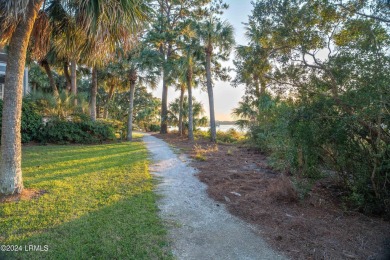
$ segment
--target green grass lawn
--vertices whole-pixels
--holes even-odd
[[[17,245],[21,251],[12,254],[1,252],[0,259],[129,259],[172,259],[166,238],[166,231],[157,215],[156,196],[153,192],[154,184],[148,169],[147,151],[142,142],[122,143],[88,146],[42,146],[24,147],[23,152],[23,173],[25,187],[46,191],[46,193],[37,199],[15,203],[0,204],[0,244]],[[40,245],[43,251],[48,247],[48,251],[39,252],[31,250],[28,245]]]

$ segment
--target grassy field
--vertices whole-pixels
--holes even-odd
[[[153,192],[154,183],[148,170],[147,150],[141,142],[131,142],[90,146],[39,146],[25,147],[23,151],[23,170],[25,187],[47,192],[37,199],[15,203],[0,203],[0,245],[8,245],[0,254],[0,259],[130,259],[171,259],[165,231],[157,215],[156,196]],[[5,250],[19,250],[18,252],[4,253]]]

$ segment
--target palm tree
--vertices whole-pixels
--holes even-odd
[[[130,50],[136,41],[138,31],[143,28],[149,9],[144,1],[134,2],[134,0],[121,1],[115,0],[101,1],[94,4],[92,0],[83,3],[82,8],[76,4],[72,12],[68,12],[65,6],[57,1],[52,2],[48,9],[53,22],[53,27],[56,28],[55,39],[55,46],[65,61],[70,60],[71,75],[70,80],[71,90],[74,95],[77,95],[76,73],[77,63],[85,64],[92,67],[92,78],[91,91],[90,114],[92,120],[96,120],[96,99],[98,83],[98,68],[102,68],[104,64],[114,59],[118,46],[124,50]],[[92,16],[88,19],[95,22],[86,30],[80,30],[77,22],[85,20],[88,15]],[[67,68],[68,62],[64,62],[64,74],[67,75]],[[90,13],[91,8],[95,11]]]
[[[248,95],[244,95],[246,96],[242,97],[242,101],[239,102],[238,107],[234,108],[232,113],[235,117],[240,118],[236,121],[236,125],[238,125],[242,130],[246,127],[250,127],[254,124],[255,124],[257,118],[259,114],[258,105],[257,99],[253,101],[253,97]]]
[[[73,117],[81,114],[85,114],[88,110],[88,103],[86,98],[82,95],[77,97],[80,101],[77,105],[73,104],[76,97],[71,94],[67,92],[62,92],[57,95],[53,95],[50,93],[45,93],[38,91],[37,92],[29,95],[27,99],[34,101],[42,114],[47,117],[53,117],[65,120],[71,116]]]
[[[180,125],[180,115],[182,116],[183,132],[185,131],[185,128],[188,128],[189,122],[189,105],[188,98],[185,94],[182,101],[181,98],[177,98],[169,104],[169,122],[175,125]],[[194,129],[197,126],[203,126],[207,124],[207,118],[202,115],[205,113],[204,108],[202,103],[197,101],[193,98],[192,102],[193,110],[193,115]],[[183,110],[179,107],[183,105]]]
[[[186,82],[181,79],[183,78],[179,78],[175,89],[180,90],[180,96],[178,104],[178,115],[179,113],[178,120],[178,125],[179,135],[182,136],[183,134],[183,122],[184,104],[184,96],[186,88]]]
[[[209,101],[210,119],[211,141],[216,143],[216,128],[214,106],[213,88],[212,77],[212,67],[211,69],[212,58],[215,52],[219,53],[219,57],[226,59],[229,55],[235,43],[234,37],[233,28],[227,21],[222,22],[217,18],[210,14],[209,19],[204,22],[200,23],[198,27],[198,33],[201,40],[203,42],[206,59],[206,65],[205,63],[206,71],[207,89]]]
[[[8,52],[7,71],[5,79],[4,104],[2,123],[3,130],[1,140],[0,185],[0,194],[6,195],[10,194],[19,193],[23,190],[23,186],[21,164],[21,139],[20,130],[23,82],[23,78],[27,49],[32,31],[39,11],[41,8],[44,0],[0,0],[0,45],[9,44]],[[136,2],[132,0],[126,0],[118,1],[114,0],[98,1],[90,1],[74,0],[72,1],[66,1],[67,6],[71,9],[71,13],[80,14],[76,29],[86,32],[87,35],[93,35],[100,30],[105,30],[110,33],[114,32],[118,28],[114,25],[119,21],[126,21],[130,29],[139,24],[139,20],[137,18],[145,16],[146,7],[143,2]],[[75,63],[73,63],[73,73],[75,68]]]
[[[128,75],[129,75],[130,92],[128,116],[127,139],[128,141],[132,141],[133,115],[134,99],[134,95],[137,81],[141,84],[150,86],[153,90],[157,85],[157,80],[159,76],[159,72],[158,67],[154,61],[160,57],[158,53],[152,50],[146,48],[146,46],[140,45],[139,49],[129,55],[127,60],[129,65]]]
[[[271,69],[271,65],[269,61],[269,56],[272,50],[268,50],[261,45],[259,41],[261,37],[261,32],[252,25],[248,25],[246,35],[250,43],[246,46],[237,46],[236,51],[235,59],[233,62],[235,66],[236,76],[233,82],[233,86],[237,86],[241,84],[246,84],[247,92],[252,93],[256,96],[257,100],[260,101],[262,96],[264,96],[266,87],[268,80],[265,76]]]
[[[182,22],[190,18],[200,19],[203,14],[201,8],[208,4],[211,0],[191,0],[171,1],[162,1],[156,1],[155,23],[153,24],[153,28],[149,32],[147,36],[148,42],[152,44],[155,49],[159,51],[163,61],[160,65],[162,72],[162,89],[161,126],[160,133],[165,134],[168,132],[167,118],[168,116],[168,88],[172,82],[171,74],[172,72],[172,65],[178,56],[177,50],[179,38],[182,34],[181,27]]]
[[[8,54],[10,58],[7,61],[7,72],[5,78],[5,88],[3,102],[2,128],[1,147],[0,184],[0,194],[5,195],[19,193],[23,190],[23,186],[21,164],[21,136],[20,132],[21,126],[21,112],[22,102],[23,80],[27,49],[31,33],[40,8],[43,4],[43,0],[32,0],[26,1],[18,0],[12,1],[0,0],[0,30],[2,43],[8,43]]]
[[[182,55],[181,60],[182,76],[186,80],[182,80],[187,83],[186,84],[188,96],[188,108],[189,110],[188,115],[189,119],[188,126],[188,139],[193,142],[194,138],[193,131],[194,131],[193,122],[193,106],[192,102],[193,100],[192,91],[194,82],[196,86],[195,76],[199,76],[199,72],[200,50],[199,52],[200,46],[194,26],[196,24],[191,20],[187,20],[183,25],[185,34],[182,35],[180,45],[183,56]]]

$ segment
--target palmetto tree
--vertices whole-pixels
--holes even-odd
[[[246,84],[247,92],[254,94],[258,101],[259,101],[263,95],[264,97],[266,85],[268,81],[265,75],[271,70],[271,65],[269,61],[269,58],[271,51],[263,48],[259,40],[262,34],[251,24],[247,26],[247,31],[246,35],[250,43],[246,46],[241,45],[236,48],[236,52],[235,59],[233,62],[236,68],[236,76],[233,81],[233,85],[237,86],[240,84]]]
[[[186,82],[182,80],[182,77],[179,77],[178,81],[176,84],[176,90],[180,90],[180,96],[178,106],[178,125],[179,135],[182,136],[183,134],[183,122],[184,104],[184,96],[186,88]]]
[[[207,89],[209,101],[210,119],[211,141],[216,143],[216,126],[215,119],[214,104],[212,74],[212,58],[215,53],[218,53],[219,58],[226,59],[229,55],[235,43],[233,31],[233,27],[226,21],[222,21],[216,17],[212,13],[207,19],[207,20],[198,24],[198,34],[203,44],[205,54],[206,64],[205,63],[206,71]]]
[[[180,124],[179,118],[181,113],[182,117],[183,125],[183,127],[188,129],[189,121],[189,101],[187,96],[184,96],[182,101],[180,98],[176,98],[174,101],[169,104],[169,115],[168,120],[171,124],[178,125]],[[205,111],[202,103],[197,101],[196,101],[194,97],[192,101],[193,111],[193,118],[194,126],[203,126],[207,124],[207,118],[202,115],[206,112]],[[184,110],[181,110],[180,106],[183,106]]]
[[[159,74],[158,67],[154,61],[160,57],[158,53],[141,45],[139,48],[128,54],[126,61],[127,66],[126,73],[128,75],[128,79],[130,88],[129,95],[128,123],[127,128],[127,134],[126,138],[128,141],[132,141],[133,116],[134,98],[135,91],[137,83],[143,85],[150,86],[153,90],[157,85],[157,81]]]
[[[25,58],[30,37],[38,12],[42,5],[43,0],[22,0],[10,1],[2,0],[0,3],[0,27],[1,41],[3,44],[8,43],[9,47],[8,52],[9,58],[7,62],[7,72],[5,78],[5,88],[3,102],[2,132],[1,145],[0,186],[0,193],[5,195],[9,194],[20,193],[23,189],[21,162],[21,136],[20,132],[21,126],[21,112],[23,84],[23,76],[25,64]]]
[[[61,55],[65,61],[64,72],[66,76],[67,72],[67,60],[71,60],[71,87],[73,95],[77,93],[76,78],[76,63],[81,63],[86,65],[92,67],[92,78],[90,108],[91,119],[96,121],[96,99],[98,83],[98,68],[102,68],[104,64],[116,58],[115,53],[118,47],[124,50],[129,50],[135,44],[137,37],[137,33],[143,26],[149,12],[149,9],[145,1],[130,0],[124,1],[115,0],[105,1],[89,1],[75,0],[74,8],[71,7],[72,13],[67,10],[68,6],[61,4],[61,1],[53,1],[48,10],[52,19],[53,26],[56,30],[54,40],[56,49]],[[84,21],[86,16],[92,15],[87,22],[92,22],[91,26],[86,30],[79,30],[78,21]]]
[[[19,193],[23,190],[23,186],[21,164],[21,139],[20,130],[23,82],[23,76],[26,59],[26,53],[33,27],[44,0],[0,0],[0,45],[8,44],[8,52],[7,71],[5,79],[4,104],[2,123],[3,130],[1,140],[0,193],[5,195],[10,194]],[[87,36],[100,34],[104,39],[104,35],[118,33],[118,27],[114,25],[119,21],[126,21],[129,28],[133,28],[139,24],[138,17],[144,17],[146,8],[143,1],[131,0],[60,0],[51,0],[50,2],[56,2],[63,3],[68,13],[81,15],[76,19],[77,25],[76,29],[85,32]]]
[[[195,30],[195,22],[191,20],[187,20],[183,25],[183,34],[180,38],[179,44],[181,51],[182,55],[179,60],[179,69],[182,73],[179,73],[180,81],[186,82],[186,86],[188,95],[188,119],[188,139],[193,142],[194,138],[193,131],[194,131],[193,122],[193,108],[192,99],[193,101],[192,91],[193,87],[197,85],[196,77],[201,76],[201,71],[199,70],[201,57],[200,44],[198,40],[197,34]]]
[[[167,118],[168,116],[168,87],[173,81],[171,77],[172,71],[172,63],[176,62],[176,59],[178,55],[177,50],[179,38],[182,34],[181,25],[184,21],[190,18],[200,19],[203,14],[200,9],[204,6],[208,4],[211,0],[184,0],[176,1],[159,0],[155,1],[156,5],[155,21],[152,30],[150,30],[147,37],[150,44],[152,44],[155,49],[159,51],[163,60],[161,65],[162,75],[162,87],[161,126],[160,133],[165,134],[168,132]]]

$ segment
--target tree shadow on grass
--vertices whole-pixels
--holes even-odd
[[[144,159],[144,154],[138,154],[138,150],[133,150],[114,154],[103,157],[98,156],[87,158],[88,159],[94,159],[88,161],[80,159],[78,160],[76,159],[63,162],[66,165],[62,166],[55,166],[47,168],[42,164],[42,170],[32,173],[28,170],[24,173],[26,178],[25,181],[26,185],[32,185],[47,181],[55,180],[59,180],[70,177],[76,177],[80,175],[87,174],[94,172],[103,171],[101,170],[108,171],[116,167],[123,167],[124,162],[120,160],[124,155],[128,154],[130,159],[128,163],[128,167]],[[67,172],[69,173],[58,174],[58,172]],[[36,177],[40,175],[43,177]]]
[[[153,181],[148,171],[147,154],[146,150],[142,145],[120,146],[110,151],[95,153],[84,153],[84,158],[87,156],[94,159],[90,162],[70,163],[77,170],[69,169],[68,164],[64,165],[59,164],[53,169],[47,170],[47,174],[43,176],[35,175],[28,178],[27,184],[39,189],[45,189],[49,192],[38,199],[13,203],[3,204],[0,208],[0,244],[12,244],[23,245],[23,251],[6,256],[15,259],[39,259],[46,258],[51,259],[116,258],[136,259],[149,258],[162,258],[154,256],[159,254],[157,248],[153,254],[154,243],[149,244],[147,237],[160,243],[160,233],[161,226],[155,225],[158,220],[155,211],[147,210],[154,207]],[[50,243],[50,248],[56,249],[54,253],[25,251],[25,244],[36,245],[41,241],[42,248]],[[156,232],[156,240],[153,233],[139,232],[145,227],[137,228],[145,224],[150,225]],[[47,153],[46,149],[42,147],[34,151],[34,156],[38,158],[40,152]],[[50,160],[46,159],[42,169],[50,165]],[[132,233],[136,234],[136,242],[133,241]],[[148,244],[145,250],[141,243]],[[59,159],[57,153],[52,159]],[[77,153],[73,152],[73,157],[78,157]],[[107,244],[107,246],[101,246],[96,244]],[[125,243],[130,249],[124,248]],[[152,257],[142,257],[147,254]],[[151,254],[148,247],[153,249]],[[161,256],[165,257],[163,250]],[[119,224],[119,229],[114,227]],[[115,252],[110,248],[116,248]]]
[[[157,208],[155,204],[156,196],[152,191],[146,191],[119,201],[111,205],[102,207],[79,218],[47,230],[40,234],[34,235],[26,239],[12,241],[12,244],[22,246],[23,251],[17,252],[4,252],[0,255],[0,259],[89,259],[93,258],[98,259],[172,259],[168,246],[166,238],[166,232],[163,227],[161,222],[157,215]],[[28,245],[40,245],[42,250],[44,250],[46,244],[49,251],[30,251]]]
[[[82,160],[86,160],[92,158],[96,158],[123,153],[140,152],[138,151],[145,150],[145,148],[139,145],[129,146],[119,145],[119,143],[116,149],[112,148],[95,150],[94,147],[77,147],[73,149],[69,149],[69,147],[64,147],[60,146],[57,148],[64,150],[62,153],[57,153],[51,149],[47,150],[46,151],[46,147],[38,147],[41,149],[35,148],[39,151],[32,151],[29,149],[23,151],[23,156],[26,160],[23,161],[23,167],[28,168],[41,167],[47,165],[51,166],[60,163],[66,162],[70,163],[73,161]]]

